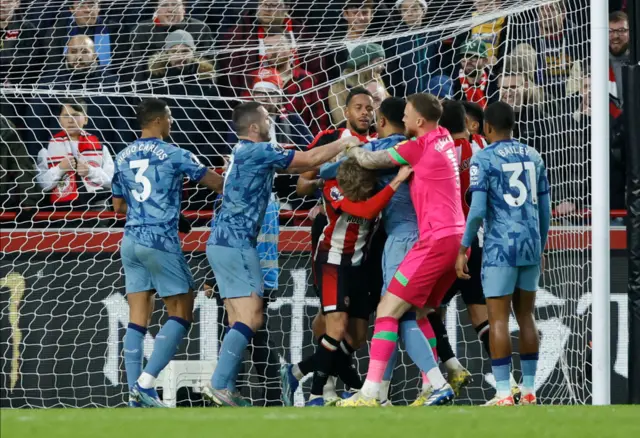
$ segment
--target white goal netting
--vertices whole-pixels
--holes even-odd
[[[47,2],[3,1],[0,130],[2,250],[0,258],[0,361],[3,379],[0,392],[3,407],[114,406],[126,404],[127,392],[121,345],[128,318],[119,248],[124,220],[110,210],[110,176],[113,172],[112,157],[138,136],[135,107],[143,98],[160,97],[169,103],[174,121],[170,141],[197,154],[208,165],[222,168],[235,140],[229,121],[232,108],[242,99],[268,99],[275,122],[275,141],[288,147],[303,149],[324,130],[348,125],[343,109],[348,90],[359,85],[371,90],[375,101],[422,92],[475,103],[477,109],[501,98],[514,106],[518,115],[516,137],[541,151],[550,169],[554,205],[565,213],[552,230],[550,265],[537,303],[542,340],[537,387],[544,403],[584,403],[589,401],[590,254],[581,212],[589,207],[589,14],[584,1],[514,0],[295,1],[55,0]],[[256,405],[279,405],[278,367],[281,359],[296,362],[314,350],[310,324],[319,304],[310,285],[310,227],[317,203],[316,197],[296,194],[297,176],[278,176],[275,183],[273,208],[278,209],[279,276],[266,304],[266,327],[256,338],[240,376],[239,388]],[[493,395],[490,364],[460,299],[455,299],[445,311],[449,338],[461,362],[473,373],[474,380],[458,402],[480,404]],[[225,321],[221,301],[198,292],[193,326],[175,360],[204,364],[215,362]],[[216,196],[185,183],[182,209],[195,228],[184,239],[184,248],[198,286],[211,276],[204,252]],[[398,362],[391,390],[393,402],[401,405],[414,400],[420,383],[417,369],[403,353]],[[190,376],[177,392],[177,404],[199,404],[199,377]],[[147,356],[165,314],[158,300],[145,345]],[[366,373],[367,348],[357,353],[359,370]],[[478,116],[469,108],[470,124]]]

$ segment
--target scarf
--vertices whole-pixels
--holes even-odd
[[[466,99],[467,101],[477,103],[485,108],[487,104],[487,100],[485,92],[487,86],[488,80],[488,74],[483,69],[480,85],[479,87],[475,85],[470,84],[465,74],[463,69],[460,69],[459,74],[459,79],[461,86],[462,91],[465,93]]]

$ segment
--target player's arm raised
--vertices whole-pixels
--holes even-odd
[[[347,137],[333,142],[321,147],[312,149],[308,151],[297,151],[287,169],[290,172],[304,172],[315,169],[324,163],[328,161],[343,151],[360,145],[361,141],[355,137]]]
[[[224,182],[224,178],[212,169],[207,169],[207,171],[197,183],[200,184],[210,189],[211,190],[221,194],[223,191]]]
[[[398,164],[392,160],[390,152],[386,150],[378,151],[370,151],[360,148],[354,148],[348,151],[348,156],[355,158],[360,166],[367,169],[383,169],[396,167]]]
[[[323,180],[321,178],[317,178],[318,173],[315,169],[310,171],[301,173],[297,181],[296,186],[296,194],[300,196],[310,196],[314,194],[318,189],[322,188],[323,184]]]

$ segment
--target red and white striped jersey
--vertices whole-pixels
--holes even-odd
[[[470,177],[469,173],[470,163],[472,156],[487,145],[486,140],[481,136],[477,134],[473,134],[470,142],[469,139],[455,139],[454,141],[459,161],[459,166],[461,186],[462,205],[465,218],[467,217],[470,207],[471,199],[470,195],[467,195],[470,183]]]
[[[363,262],[368,245],[369,239],[374,228],[376,220],[395,192],[389,185],[370,199],[360,202],[353,202],[346,198],[339,187],[336,180],[330,180],[325,183],[323,190],[323,199],[328,221],[319,240],[315,259],[322,263],[347,266],[358,266]]]

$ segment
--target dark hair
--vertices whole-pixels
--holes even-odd
[[[461,102],[457,101],[445,101],[443,104],[443,111],[439,121],[440,126],[444,127],[452,134],[456,134],[463,133],[466,129],[466,118],[465,120],[466,113],[465,109]]]
[[[346,0],[345,3],[343,10],[354,9],[359,9],[364,8],[373,9],[373,0]]]
[[[482,127],[484,120],[484,111],[481,105],[475,102],[465,101],[461,101],[461,102],[465,109],[467,115],[474,119],[475,121],[479,123],[479,130],[482,134]]]
[[[628,17],[628,16],[625,12],[621,11],[615,11],[609,14],[609,23],[619,23],[625,21],[629,22]]]
[[[355,158],[349,158],[341,163],[337,172],[336,179],[345,197],[354,202],[364,201],[374,195],[377,181],[377,176],[375,171],[366,169],[360,166]]]
[[[232,120],[238,135],[245,135],[251,125],[257,122],[258,110],[264,106],[260,103],[255,101],[249,101],[251,102],[246,102],[239,105],[234,108],[232,116]]]
[[[443,110],[440,102],[434,95],[426,93],[418,93],[411,95],[407,98],[407,102],[411,104],[422,117],[429,121],[437,122],[440,118]]]
[[[60,99],[60,113],[62,112],[65,106],[69,106],[71,108],[75,111],[83,113],[85,115],[87,115],[87,102],[82,99],[77,99]]]
[[[137,120],[141,128],[145,127],[152,122],[157,118],[164,116],[165,113],[168,106],[164,100],[155,98],[149,98],[141,101],[137,108]]]
[[[396,97],[390,97],[385,99],[381,102],[379,110],[382,116],[384,116],[391,124],[395,126],[404,128],[404,124],[403,120],[406,103],[404,99]]]
[[[345,106],[348,106],[350,102],[355,96],[360,95],[366,95],[372,98],[373,100],[373,96],[371,92],[366,89],[362,87],[355,87],[350,90],[348,95],[346,99]]]
[[[498,101],[489,105],[485,111],[485,121],[493,127],[497,131],[501,133],[506,133],[513,130],[515,123],[515,115],[512,107],[508,104],[502,101]]]

